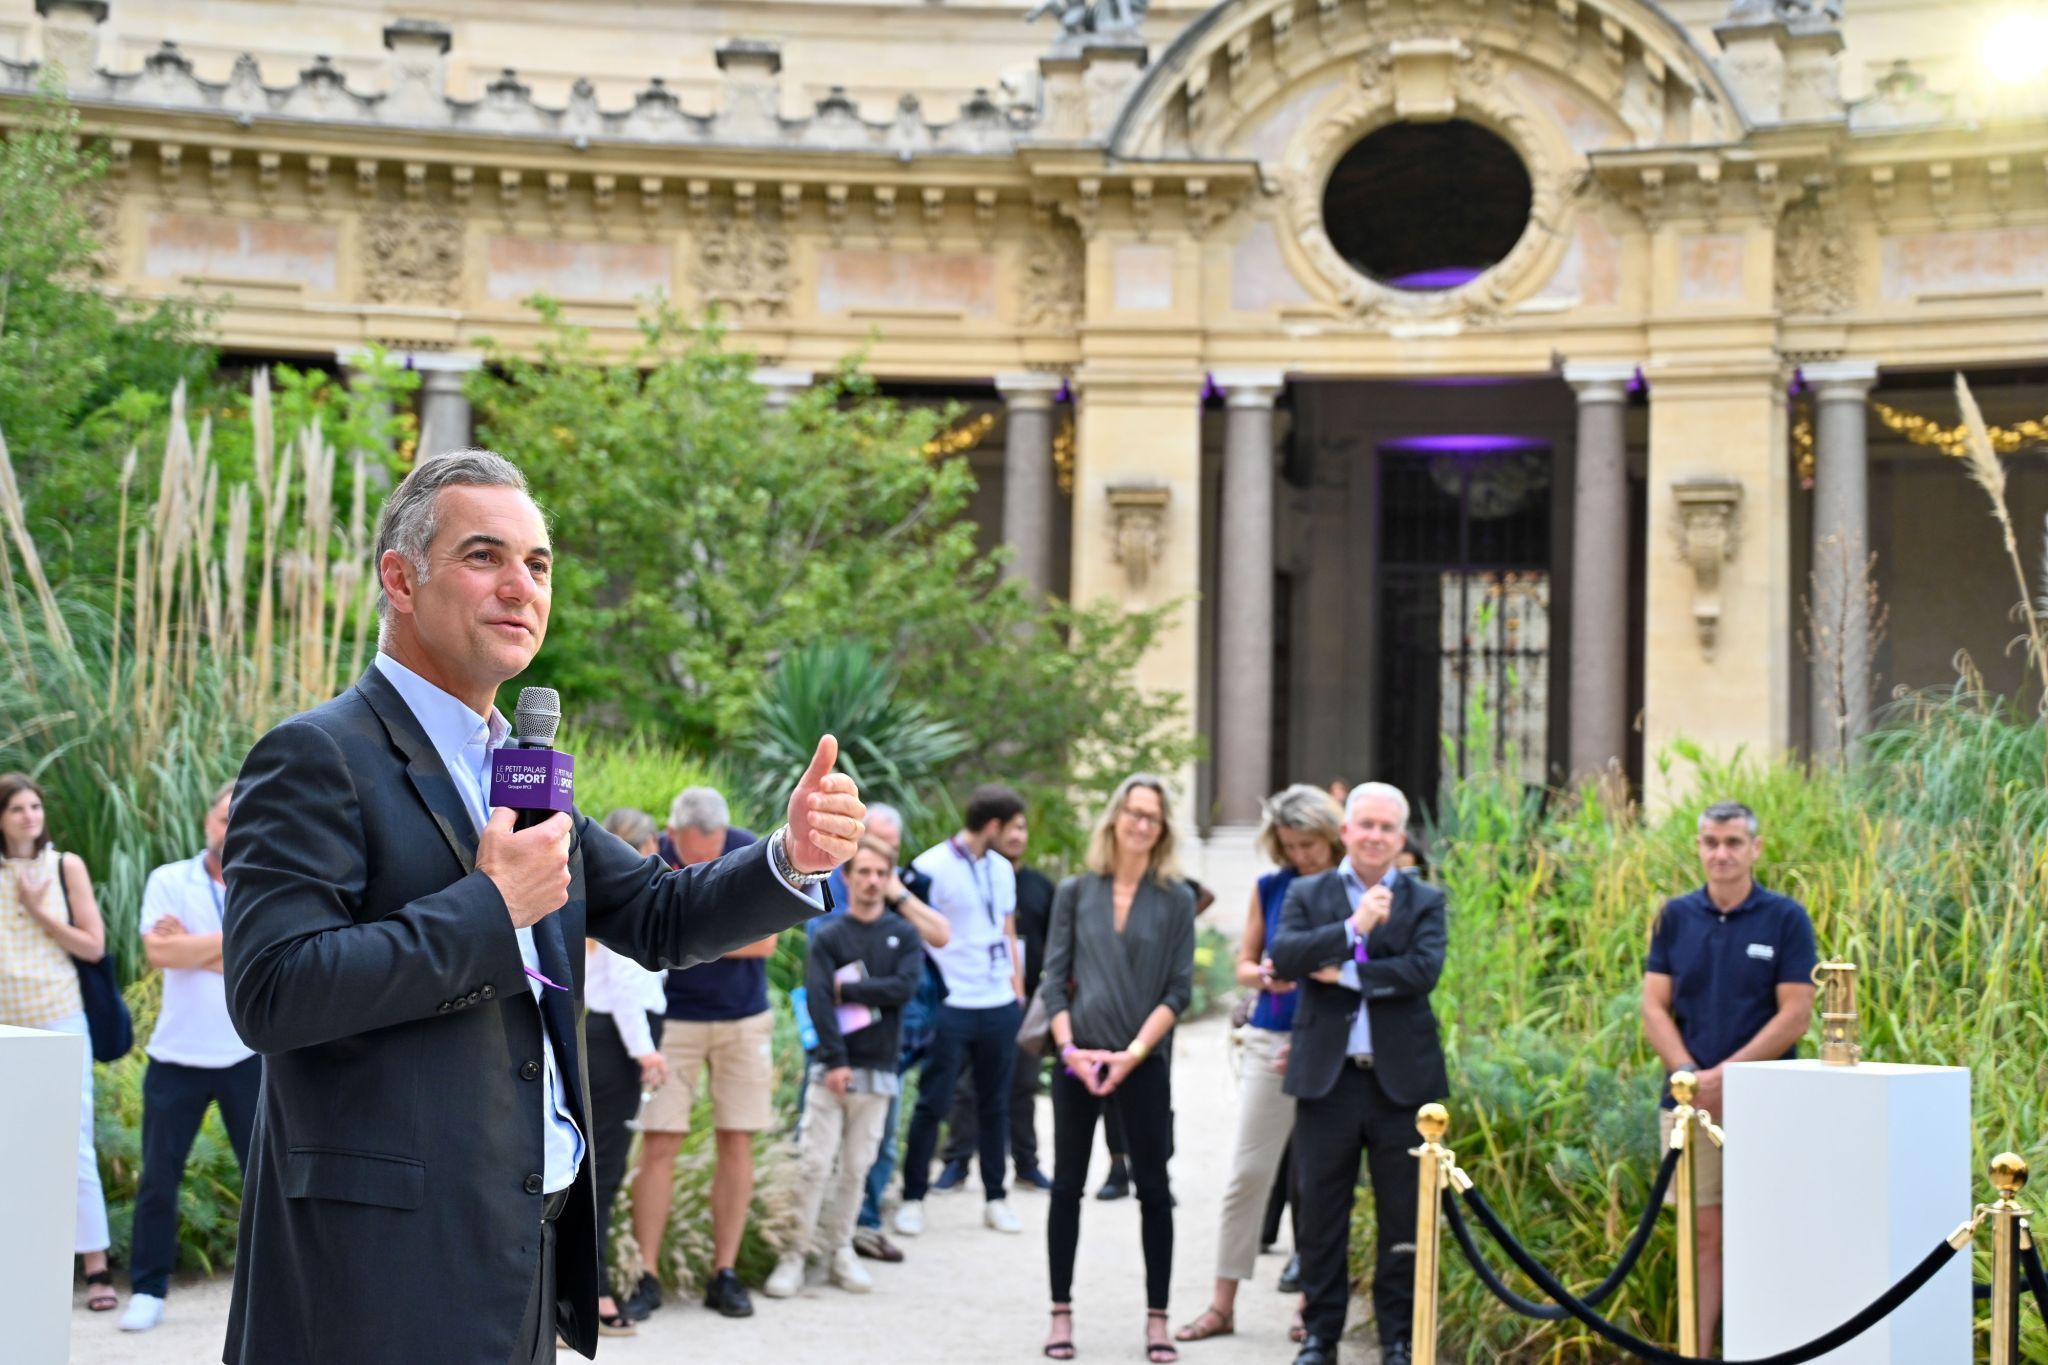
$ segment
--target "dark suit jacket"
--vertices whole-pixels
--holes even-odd
[[[1370,960],[1357,969],[1369,1015],[1377,1078],[1390,1099],[1401,1105],[1418,1105],[1447,1095],[1447,1076],[1435,1018],[1428,999],[1442,972],[1446,942],[1446,900],[1441,890],[1405,875],[1396,882],[1390,916],[1365,939]],[[1338,870],[1296,879],[1288,888],[1270,952],[1276,976],[1301,983],[1284,1088],[1298,1099],[1319,1099],[1333,1088],[1345,1063],[1351,1018],[1361,996],[1344,986],[1310,980],[1314,970],[1351,960],[1344,922],[1352,913]]]
[[[506,1365],[540,1263],[543,1047],[554,1046],[578,1126],[590,1136],[580,1008],[586,934],[648,967],[686,967],[778,931],[816,909],[775,878],[762,845],[677,872],[637,853],[582,814],[575,815],[567,904],[534,927],[541,974],[572,987],[535,1004],[503,897],[473,863],[477,837],[453,780],[397,690],[373,667],[345,694],[268,732],[253,748],[240,773],[225,851],[224,968],[230,1015],[243,1040],[264,1056],[264,1084],[247,1167],[225,1361],[232,1365],[435,1361]],[[587,1356],[595,1350],[599,1270],[592,1161],[587,1153],[557,1228],[558,1323],[565,1339]]]

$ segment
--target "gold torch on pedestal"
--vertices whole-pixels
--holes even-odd
[[[1824,1065],[1851,1066],[1858,1064],[1861,1051],[1858,1039],[1858,1018],[1855,999],[1856,966],[1852,962],[1822,962],[1813,971],[1812,978],[1819,990],[1822,1029],[1819,1056]]]

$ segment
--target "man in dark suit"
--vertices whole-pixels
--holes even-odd
[[[512,1365],[554,1360],[557,1332],[583,1355],[594,1353],[600,1280],[580,1007],[586,934],[649,967],[689,967],[816,913],[804,889],[853,852],[863,811],[850,778],[830,772],[837,745],[827,736],[789,802],[788,824],[757,845],[705,865],[672,871],[575,812],[517,831],[512,810],[488,810],[489,753],[507,734],[493,694],[529,664],[546,634],[552,561],[545,522],[516,467],[491,452],[465,451],[420,463],[389,497],[380,520],[377,551],[384,621],[377,660],[344,695],[276,727],[255,744],[240,773],[227,846],[224,963],[230,1015],[241,1038],[264,1056],[264,1082],[247,1175],[225,1360],[230,1365],[436,1361]]]
[[[1348,854],[1336,870],[1298,879],[1289,887],[1271,950],[1275,976],[1302,982],[1283,1089],[1298,1100],[1291,1157],[1300,1195],[1297,1227],[1307,1333],[1295,1365],[1334,1365],[1348,1302],[1348,1235],[1361,1148],[1369,1165],[1379,1229],[1372,1298],[1384,1365],[1409,1365],[1414,1278],[1413,1221],[1418,1201],[1415,1110],[1448,1092],[1444,1059],[1428,997],[1443,970],[1447,905],[1441,891],[1395,869],[1409,812],[1404,794],[1387,784],[1369,783],[1350,791],[1341,834]]]

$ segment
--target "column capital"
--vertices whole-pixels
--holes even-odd
[[[424,375],[440,372],[467,373],[482,369],[486,358],[481,351],[422,351],[390,350],[385,353],[390,361],[402,368],[409,368]],[[337,363],[345,367],[359,367],[370,353],[367,347],[337,348],[334,354]]]
[[[1877,381],[1879,368],[1876,362],[1865,360],[1837,360],[1808,363],[1800,367],[1802,381],[1814,391],[1818,401],[1862,401]]]
[[[994,378],[994,386],[1009,408],[1031,410],[1046,409],[1050,407],[1064,382],[1059,375],[1039,372],[998,373]]]
[[[753,371],[751,377],[756,384],[770,390],[793,391],[810,387],[815,380],[815,372],[804,369],[781,367],[760,367]]]
[[[1562,378],[1573,387],[1580,403],[1617,403],[1626,401],[1628,388],[1638,370],[1634,363],[1625,361],[1566,361],[1562,368]]]
[[[1270,408],[1286,384],[1285,370],[1274,368],[1237,367],[1214,370],[1209,377],[1224,392],[1228,406],[1236,408]]]

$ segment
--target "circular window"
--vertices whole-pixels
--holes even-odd
[[[1337,163],[1325,188],[1322,207],[1326,234],[1341,257],[1362,274],[1394,289],[1439,292],[1466,284],[1505,258],[1518,242],[1529,220],[1533,191],[1529,173],[1511,144],[1477,123],[1456,119],[1437,123],[1395,123],[1376,130],[1354,145]]]

